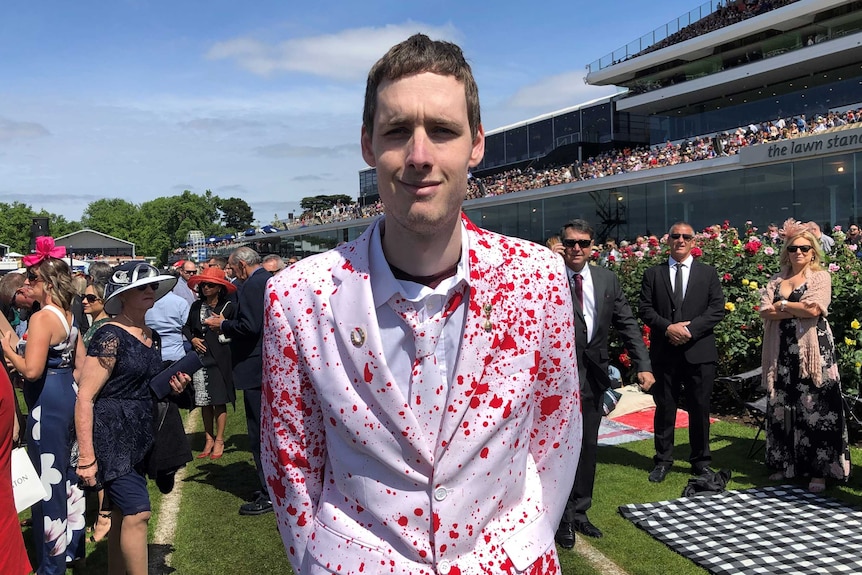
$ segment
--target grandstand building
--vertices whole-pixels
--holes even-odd
[[[463,207],[473,221],[489,229],[542,243],[570,218],[582,217],[596,224],[599,237],[630,238],[647,233],[663,234],[676,220],[687,220],[698,230],[727,219],[736,226],[750,220],[760,227],[792,217],[816,221],[826,228],[860,220],[862,200],[862,1],[832,0],[712,0],[587,66],[587,83],[621,87],[619,94],[488,132],[484,161],[474,170],[470,197]],[[259,248],[289,256],[305,256],[357,237],[368,224],[368,219],[331,223],[278,233]],[[360,171],[360,200],[364,206],[376,202],[376,175],[373,170]]]

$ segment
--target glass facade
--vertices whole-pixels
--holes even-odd
[[[797,161],[709,172],[681,177],[671,177],[663,181],[603,187],[595,180],[593,186],[538,199],[524,197],[525,193],[469,201],[463,209],[473,221],[484,228],[544,244],[548,237],[557,233],[562,224],[573,218],[582,218],[594,224],[599,241],[611,237],[622,240],[645,234],[662,235],[675,221],[686,220],[697,230],[727,220],[739,228],[749,219],[762,230],[771,222],[780,223],[791,216],[802,221],[817,221],[826,231],[835,225],[846,226],[862,217],[862,151]],[[339,228],[281,237],[281,246],[274,247],[284,257],[295,255],[302,257],[328,250],[342,241],[354,240],[368,226],[369,219]],[[634,180],[643,179],[646,171],[625,179]]]

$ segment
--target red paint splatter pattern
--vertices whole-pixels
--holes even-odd
[[[383,359],[368,273],[369,231],[355,241],[300,262],[271,280],[267,293],[263,353],[262,459],[281,535],[296,573],[304,561],[338,573],[432,574],[445,571],[464,575],[560,573],[552,539],[519,546],[511,543],[541,522],[544,528],[530,533],[554,533],[577,466],[580,443],[580,402],[575,362],[571,298],[561,258],[539,246],[479,229],[465,218],[470,247],[466,321],[459,360],[446,402],[446,413],[435,441],[429,441]],[[517,572],[514,565],[531,566]]]

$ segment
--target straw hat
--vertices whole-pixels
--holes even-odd
[[[223,271],[217,267],[210,267],[191,277],[187,282],[189,288],[195,290],[199,284],[204,283],[217,284],[226,288],[229,294],[236,293],[237,287],[227,280]]]
[[[122,312],[122,304],[118,295],[127,291],[151,284],[155,284],[155,300],[159,299],[171,291],[177,282],[178,278],[168,275],[163,275],[154,267],[148,264],[140,262],[128,262],[116,267],[105,288],[104,309],[107,314],[116,315]]]

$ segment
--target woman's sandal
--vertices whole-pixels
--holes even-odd
[[[219,440],[217,438],[214,442],[214,446],[212,454],[210,456],[210,460],[217,460],[223,457],[224,449],[224,440]],[[216,452],[215,447],[221,444],[221,450],[218,452]]]
[[[808,487],[809,492],[815,494],[819,494],[824,492],[826,488],[826,484],[825,479],[812,479],[809,484]]]
[[[110,531],[111,527],[111,520],[112,516],[111,512],[99,512],[96,524],[92,527],[88,529],[88,532],[93,534],[87,539],[92,543],[97,543],[106,537]],[[101,519],[107,519],[107,528],[100,534],[99,523],[105,524]]]
[[[214,447],[215,442],[212,443],[214,444],[207,444],[205,447],[204,451],[203,451],[196,457],[199,459],[204,459],[210,457],[213,449]]]

